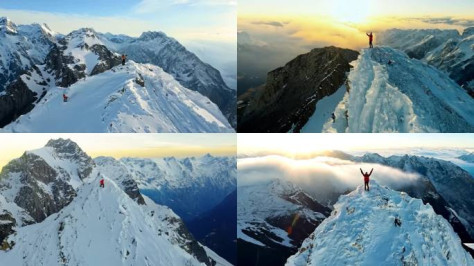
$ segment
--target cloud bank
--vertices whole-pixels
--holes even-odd
[[[277,178],[289,181],[298,185],[309,194],[322,203],[335,202],[340,194],[354,189],[358,186],[363,185],[363,178],[360,172],[359,167],[365,171],[369,171],[374,168],[371,178],[381,184],[395,189],[399,189],[407,185],[416,181],[420,176],[413,173],[407,173],[397,169],[377,164],[360,163],[328,157],[317,157],[312,159],[300,160],[296,160],[281,156],[266,156],[260,157],[238,159],[238,186],[246,186],[254,184],[264,183]]]

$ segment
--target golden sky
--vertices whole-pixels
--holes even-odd
[[[69,138],[75,142],[87,153],[92,157],[103,156],[111,156],[116,158],[127,157],[133,157],[152,158],[172,156],[178,157],[199,156],[209,153],[218,156],[235,156],[236,152],[236,134],[125,134],[14,134],[0,134],[0,169],[11,160],[19,157],[27,150],[31,150],[43,147],[49,139],[64,138]]]
[[[375,33],[375,43],[377,43],[377,33],[386,29],[395,28],[407,29],[420,28],[456,29],[462,31],[467,25],[474,25],[474,1],[470,0],[437,1],[420,0],[422,1],[404,0],[393,1],[385,0],[360,0],[356,1],[344,0],[304,0],[288,1],[278,0],[274,1],[266,0],[253,1],[247,0],[240,0],[238,7],[238,31],[246,31],[263,43],[267,40],[276,38],[266,38],[272,35],[281,36],[282,40],[288,38],[298,40],[303,46],[311,47],[312,43],[316,47],[332,45],[346,48],[359,49],[367,46],[368,39],[365,33],[371,31]],[[264,8],[265,5],[272,8]]]

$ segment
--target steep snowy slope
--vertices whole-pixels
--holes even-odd
[[[436,215],[430,205],[424,205],[421,200],[411,198],[407,194],[394,191],[372,182],[370,192],[365,192],[361,186],[349,194],[340,198],[331,215],[319,225],[311,236],[305,240],[298,252],[288,259],[287,265],[474,265],[474,260],[463,248],[460,240],[446,220],[440,216]],[[396,217],[401,222],[400,226],[395,225]]]
[[[335,123],[330,118],[323,127],[323,131],[328,132],[474,132],[474,99],[444,73],[415,59],[410,59],[403,52],[385,47],[378,47],[373,49],[364,49],[356,62],[354,68],[349,74],[349,90],[334,111],[336,118]]]
[[[124,66],[118,66],[101,74],[78,81],[68,88],[56,87],[49,89],[45,95],[31,112],[18,118],[15,122],[5,127],[2,131],[9,132],[232,132],[232,129],[216,105],[198,93],[184,88],[160,68],[152,65],[143,65],[130,61]],[[64,92],[70,97],[68,102],[63,102],[62,96]],[[86,72],[91,69],[86,67]]]
[[[237,213],[238,217],[237,224],[238,252],[239,264],[246,265],[281,265],[296,249],[302,242],[322,221],[329,214],[330,210],[312,199],[299,188],[286,181],[276,179],[268,182],[238,187]]]
[[[29,69],[36,64],[41,64],[45,59],[55,40],[55,33],[50,30],[47,25],[43,24],[21,25],[18,26],[6,17],[0,17],[0,96],[2,91],[24,71]]]
[[[449,76],[465,89],[474,97],[474,27],[465,28],[462,34],[455,30],[423,29],[425,30],[407,30],[393,29],[382,32],[378,38],[378,41],[383,44],[406,52],[411,57],[422,60],[449,74]]]
[[[155,204],[148,199],[146,206],[140,206],[126,195],[113,180],[106,178],[106,188],[101,188],[94,182],[86,184],[79,189],[78,194],[74,201],[59,213],[51,216],[41,223],[21,228],[9,241],[14,241],[15,245],[12,250],[0,253],[1,262],[10,265],[93,265],[97,264],[106,265],[201,265],[201,263],[212,264],[203,247],[196,242],[189,242],[188,234],[179,218],[170,209]]]
[[[134,38],[122,35],[102,34],[99,36],[109,49],[123,54],[127,54],[128,58],[140,63],[150,63],[158,66],[171,75],[181,84],[185,87],[198,92],[207,97],[218,106],[222,112],[227,118],[232,126],[236,127],[236,91],[231,89],[225,84],[220,72],[210,65],[203,62],[193,53],[187,50],[184,46],[174,39],[161,32],[145,32],[138,38]]]
[[[474,193],[474,180],[469,173],[451,162],[445,161],[439,159],[417,156],[392,156],[385,158],[377,154],[367,154],[356,160],[366,162],[377,163],[397,168],[409,173],[417,173],[430,182],[434,188],[434,191],[421,191],[421,193],[414,193],[417,197],[425,199],[430,194],[438,194],[446,201],[445,206],[434,206],[436,211],[439,211],[439,207],[447,208],[451,216],[462,223],[470,235],[472,240],[474,237],[474,200],[471,195]],[[447,218],[445,214],[439,213]]]
[[[146,159],[125,158],[120,160],[128,169],[138,184],[141,192],[146,195],[159,204],[168,206],[186,221],[188,221],[211,209],[221,202],[227,195],[236,189],[236,161],[234,157],[215,157],[210,155],[206,155],[198,158],[195,157],[180,159],[172,157],[152,160]]]

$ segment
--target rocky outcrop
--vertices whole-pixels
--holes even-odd
[[[332,47],[314,49],[309,53],[298,56],[283,67],[278,68],[268,73],[266,84],[255,93],[251,94],[251,98],[239,98],[238,132],[287,132],[292,129],[296,133],[304,126],[315,110],[316,103],[324,97],[332,94],[346,82],[346,74],[351,68],[349,63],[357,58],[358,54],[356,51]]]
[[[132,179],[124,179],[121,184],[123,187],[123,189],[128,196],[133,199],[137,201],[138,204],[145,205],[145,202],[143,197],[140,192],[136,182]]]
[[[33,104],[37,98],[37,94],[31,91],[25,83],[20,79],[9,85],[4,94],[0,96],[0,128],[3,127],[13,121],[18,117],[32,110],[34,106]]]
[[[102,73],[120,64],[121,64],[121,60],[119,56],[113,53],[103,45],[100,45],[96,44],[91,47],[90,50],[94,52],[98,56],[100,61],[93,69],[90,74],[91,76]]]
[[[12,201],[25,210],[36,222],[40,222],[50,215],[58,211],[71,202],[76,195],[74,188],[70,185],[60,176],[64,174],[51,167],[43,158],[35,154],[26,152],[18,159],[12,161],[4,167],[0,175],[0,181],[2,178],[4,182],[0,183],[0,191],[10,189],[13,187],[19,187],[19,188]],[[14,176],[18,178],[9,178]]]
[[[91,174],[94,164],[92,158],[88,155],[74,142],[69,139],[64,139],[61,138],[49,140],[45,147],[50,147],[54,149],[55,153],[58,158],[72,162],[77,166],[77,173],[80,179],[83,179],[87,177]]]
[[[174,217],[167,217],[166,219],[169,223],[174,225],[179,236],[179,238],[175,239],[179,246],[195,257],[199,261],[204,264],[212,266],[216,264],[214,260],[207,256],[205,249],[195,239],[188,230],[182,220]]]

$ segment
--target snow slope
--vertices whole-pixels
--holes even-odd
[[[16,242],[14,249],[7,252],[0,252],[0,260],[7,265],[126,265],[201,265],[198,261],[184,250],[174,243],[180,237],[175,231],[177,227],[172,218],[179,219],[172,211],[165,207],[157,205],[149,200],[146,207],[141,207],[126,195],[112,179],[106,179],[106,188],[100,188],[96,182],[89,183],[80,188],[74,201],[60,212],[47,218],[44,222],[25,227],[19,229],[16,235],[9,239]]]
[[[310,237],[306,239],[298,252],[289,258],[286,265],[429,265],[474,265],[474,260],[463,248],[459,238],[445,219],[435,214],[430,205],[424,205],[421,200],[412,198],[402,192],[397,192],[378,185],[372,181],[370,192],[365,192],[361,186],[349,194],[341,197],[335,206],[331,216],[321,223]],[[395,217],[399,218],[401,222],[400,228],[394,225]]]
[[[468,95],[465,91],[445,74],[438,70],[415,59],[410,59],[405,53],[386,47],[377,47],[373,49],[363,49],[348,77],[350,89],[334,111],[336,118],[335,124],[331,119],[327,119],[322,132],[474,132],[474,99]],[[388,65],[389,59],[394,64]]]
[[[231,127],[216,105],[200,94],[183,87],[160,68],[152,65],[144,65],[130,61],[124,66],[118,66],[108,71],[79,81],[67,89],[60,87],[52,87],[30,113],[22,116],[1,130],[5,132],[234,132]],[[65,103],[61,97],[64,92],[71,98]],[[144,82],[144,88],[138,83]]]

